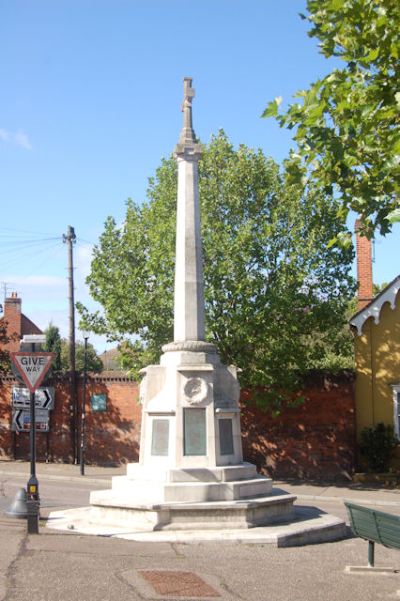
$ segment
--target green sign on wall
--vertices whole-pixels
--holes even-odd
[[[107,395],[105,394],[95,394],[91,396],[91,407],[92,411],[96,412],[100,412],[108,410],[107,409]]]

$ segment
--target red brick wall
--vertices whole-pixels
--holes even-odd
[[[0,459],[8,459],[12,458],[12,434],[10,429],[11,419],[11,382],[13,382],[13,378],[2,378],[0,382]]]
[[[248,391],[242,393],[242,434],[245,459],[256,464],[261,471],[277,478],[297,477],[312,479],[333,479],[342,477],[345,472],[350,474],[354,471],[355,453],[355,431],[353,385],[353,375],[337,378],[314,377],[306,384],[304,392],[305,402],[296,407],[285,406],[277,417],[256,408]],[[137,384],[128,380],[108,379],[101,376],[88,382],[87,395],[106,393],[108,398],[107,412],[92,412],[89,408],[87,415],[87,443],[86,458],[89,463],[111,464],[138,460],[139,452],[141,408],[137,401],[138,395]],[[56,381],[56,407],[51,415],[51,430],[49,434],[37,433],[37,455],[39,460],[46,460],[46,453],[50,461],[71,461],[73,456],[70,426],[68,381]],[[29,459],[29,436],[26,432],[15,436],[10,430],[11,416],[11,388],[15,381],[4,379],[0,388],[0,459],[13,459],[13,437],[15,441],[16,458]],[[78,398],[80,403],[82,396],[79,382]]]
[[[90,463],[99,463],[104,465],[137,460],[139,451],[141,408],[137,401],[138,397],[138,384],[126,379],[114,379],[100,377],[89,379],[87,386],[86,401],[86,441],[86,460]],[[47,383],[55,386],[55,409],[50,412],[50,433],[37,433],[37,459],[61,462],[70,462],[73,458],[72,438],[70,424],[69,385],[67,379]],[[10,430],[11,418],[11,388],[18,383],[12,378],[3,378],[0,388],[0,459],[29,459],[29,433],[24,432],[15,434]],[[90,395],[103,393],[107,395],[107,412],[93,412],[90,407]],[[82,381],[78,385],[78,424],[80,424],[82,393]]]
[[[296,396],[304,396],[305,401],[297,406],[284,406],[280,414],[275,416],[256,407],[250,392],[242,391],[242,432],[244,456],[249,461],[256,464],[261,472],[276,478],[339,479],[354,472],[356,443],[355,432],[355,415],[353,385],[354,375],[346,374],[339,377],[329,378],[316,376],[308,382],[306,389]]]

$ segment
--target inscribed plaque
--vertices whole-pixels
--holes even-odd
[[[152,431],[151,456],[168,456],[169,446],[169,419],[153,419],[152,426]]]
[[[220,455],[230,455],[234,453],[233,440],[232,419],[228,419],[218,419],[219,427],[220,451]]]
[[[184,455],[189,456],[201,456],[207,454],[206,445],[206,418],[205,409],[199,408],[186,408],[183,410],[184,424]]]

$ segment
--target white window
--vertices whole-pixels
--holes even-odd
[[[400,384],[392,385],[393,391],[393,398],[394,418],[394,428],[396,437],[400,440]]]

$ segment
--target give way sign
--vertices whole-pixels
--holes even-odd
[[[47,352],[14,352],[10,354],[12,362],[20,374],[24,382],[32,394],[40,386],[55,357],[55,353]]]

